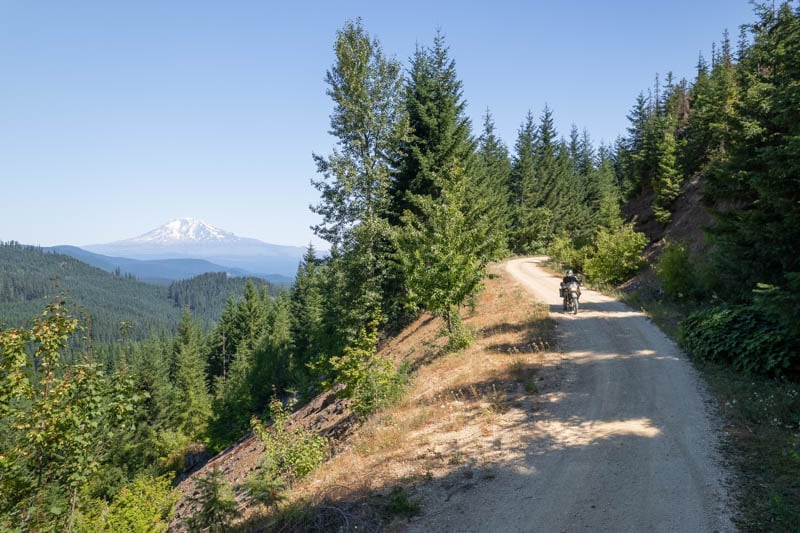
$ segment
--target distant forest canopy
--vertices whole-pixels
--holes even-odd
[[[263,284],[208,275],[160,288],[94,269],[69,258],[12,243],[0,246],[0,314],[7,323],[0,333],[0,467],[0,529],[28,529],[45,524],[56,530],[96,531],[115,512],[124,517],[131,494],[123,488],[143,483],[165,500],[169,487],[156,476],[182,472],[187,453],[204,447],[217,452],[260,425],[255,417],[278,416],[269,399],[308,398],[331,387],[352,400],[354,414],[364,417],[397,395],[408,375],[378,354],[378,343],[426,310],[442,320],[447,351],[464,349],[475,335],[461,321],[461,311],[475,301],[490,262],[512,255],[547,252],[598,283],[615,284],[632,278],[643,264],[642,250],[649,241],[623,214],[625,204],[637,200],[662,229],[670,224],[675,204],[689,179],[702,183],[705,202],[716,220],[701,258],[668,244],[655,269],[669,297],[690,299],[700,311],[683,325],[693,353],[753,372],[797,377],[800,332],[795,318],[800,298],[800,62],[800,7],[756,5],[757,23],[743,28],[735,50],[726,32],[708,61],[700,57],[693,82],[663,76],[631,106],[629,131],[612,146],[594,146],[588,133],[573,127],[565,139],[554,128],[553,109],[523,116],[513,148],[498,139],[489,111],[477,135],[466,115],[461,81],[443,35],[437,32],[430,46],[419,45],[407,66],[390,57],[358,21],[348,21],[336,34],[334,63],[324,77],[333,106],[330,128],[337,146],[327,155],[314,154],[321,200],[313,209],[321,218],[314,231],[332,246],[324,259],[309,247],[290,289],[278,292]],[[77,325],[60,306],[44,307],[61,289],[103,324],[105,338],[118,340],[114,355],[100,370],[90,357],[62,362],[58,353]],[[265,467],[252,484],[276,495],[292,481]],[[220,313],[208,331],[183,305],[204,313]],[[141,319],[143,337],[171,323],[170,332],[135,341],[131,333]],[[38,315],[30,329],[7,326]],[[127,339],[119,336],[122,323],[132,324]],[[168,506],[153,520],[166,520]]]
[[[125,323],[127,340],[141,340],[155,333],[175,334],[181,316],[181,309],[188,308],[196,319],[207,329],[218,321],[229,297],[241,298],[249,278],[234,278],[222,273],[212,273],[162,286],[141,282],[128,274],[113,274],[86,264],[69,256],[44,251],[40,248],[9,242],[0,244],[0,325],[7,327],[28,323],[41,312],[48,303],[62,297],[75,316],[91,321],[83,325],[89,329],[94,344],[117,343],[121,337],[120,325]],[[275,296],[280,289],[261,280],[251,279],[258,286],[265,285],[268,294]]]

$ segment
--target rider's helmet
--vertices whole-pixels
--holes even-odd
[[[569,268],[566,272],[566,275],[569,276],[573,276],[573,271],[570,269]]]

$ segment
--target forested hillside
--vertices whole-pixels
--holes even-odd
[[[352,400],[354,417],[364,417],[400,395],[410,370],[378,355],[378,343],[426,311],[441,319],[448,351],[467,347],[475,334],[463,325],[460,314],[477,297],[489,263],[512,254],[546,253],[599,286],[612,287],[633,278],[645,264],[643,250],[663,237],[688,182],[701,184],[705,204],[716,220],[694,256],[684,242],[664,243],[655,267],[666,297],[691,300],[696,312],[684,322],[684,345],[697,357],[730,363],[742,371],[797,378],[800,332],[795,321],[800,275],[797,252],[800,202],[800,7],[787,4],[757,7],[758,23],[743,29],[735,52],[726,33],[709,60],[699,59],[695,80],[676,80],[668,73],[632,104],[629,133],[611,145],[594,146],[589,133],[574,126],[566,137],[554,129],[553,108],[523,116],[512,148],[498,138],[490,112],[477,132],[466,116],[462,85],[444,35],[438,32],[430,45],[419,45],[406,65],[388,55],[357,19],[337,31],[334,62],[324,77],[332,105],[330,131],[337,143],[329,154],[314,154],[318,175],[313,181],[321,196],[315,233],[332,247],[323,260],[309,247],[290,290],[276,294],[247,280],[239,297],[226,300],[219,319],[208,332],[186,310],[175,334],[124,343],[112,367],[99,370],[89,356],[66,369],[57,354],[76,325],[62,307],[52,307],[31,326],[0,332],[2,363],[0,398],[0,526],[9,528],[111,530],[130,519],[125,510],[133,507],[152,530],[164,525],[172,497],[162,475],[175,475],[204,453],[221,450],[252,429],[273,451],[253,475],[236,487],[254,505],[276,506],[284,490],[322,461],[330,449],[320,437],[286,426],[286,405],[330,389]],[[202,312],[220,310],[219,289],[228,282],[213,274],[175,285],[161,294],[130,279],[96,274],[91,287],[77,286],[78,262],[11,244],[0,247],[7,275],[0,287],[5,306],[22,300],[34,316],[59,288],[92,295],[78,306],[103,314],[118,310],[103,294],[130,295],[130,302],[152,293],[149,311],[129,321],[175,320],[183,304]],[[237,514],[229,488],[216,473],[200,483],[198,501],[218,514],[199,513],[192,524],[196,529],[227,523]],[[623,208],[635,202],[647,220],[626,219]],[[270,418],[277,423],[270,432],[260,420]]]
[[[46,305],[63,294],[72,313],[79,317],[90,317],[91,336],[96,343],[111,343],[120,340],[120,324],[125,321],[129,326],[128,334],[131,339],[142,339],[154,332],[174,331],[180,317],[180,309],[167,299],[165,288],[140,282],[130,276],[114,275],[64,255],[45,252],[39,248],[25,246],[15,243],[0,244],[0,321],[8,327],[28,323],[42,312]]]
[[[243,296],[249,278],[231,277],[223,273],[209,273],[163,286],[141,282],[129,274],[112,274],[68,256],[16,243],[0,243],[0,325],[15,326],[27,323],[40,314],[48,303],[63,296],[70,311],[85,322],[94,343],[100,345],[118,342],[122,337],[120,326],[125,323],[125,337],[129,340],[141,340],[155,333],[172,333],[176,330],[183,308],[188,308],[194,317],[207,329],[218,321],[229,298]],[[274,296],[281,292],[279,288],[254,277],[251,282],[258,286],[266,287],[268,294]]]

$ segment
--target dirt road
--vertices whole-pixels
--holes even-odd
[[[643,315],[594,291],[583,290],[579,315],[563,314],[558,296],[558,279],[538,267],[539,259],[520,259],[508,262],[506,270],[541,301],[550,305],[551,316],[556,320],[562,363],[547,371],[558,373],[558,386],[542,393],[542,404],[535,423],[524,429],[530,433],[527,452],[516,458],[493,479],[472,490],[459,495],[411,526],[411,531],[512,531],[516,532],[609,531],[670,531],[689,532],[734,530],[726,485],[729,479],[717,453],[721,430],[713,415],[704,386],[681,351]]]

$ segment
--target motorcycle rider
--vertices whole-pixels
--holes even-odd
[[[567,286],[570,282],[574,282],[578,283],[579,287],[583,284],[582,283],[573,272],[571,269],[567,269],[565,277],[562,280],[562,282],[563,286]]]
[[[568,269],[565,276],[564,276],[560,285],[560,294],[564,299],[564,303],[565,309],[567,302],[567,295],[566,290],[571,282],[577,283],[578,287],[578,297],[579,299],[581,294],[580,289],[582,283],[573,272],[571,269]]]

